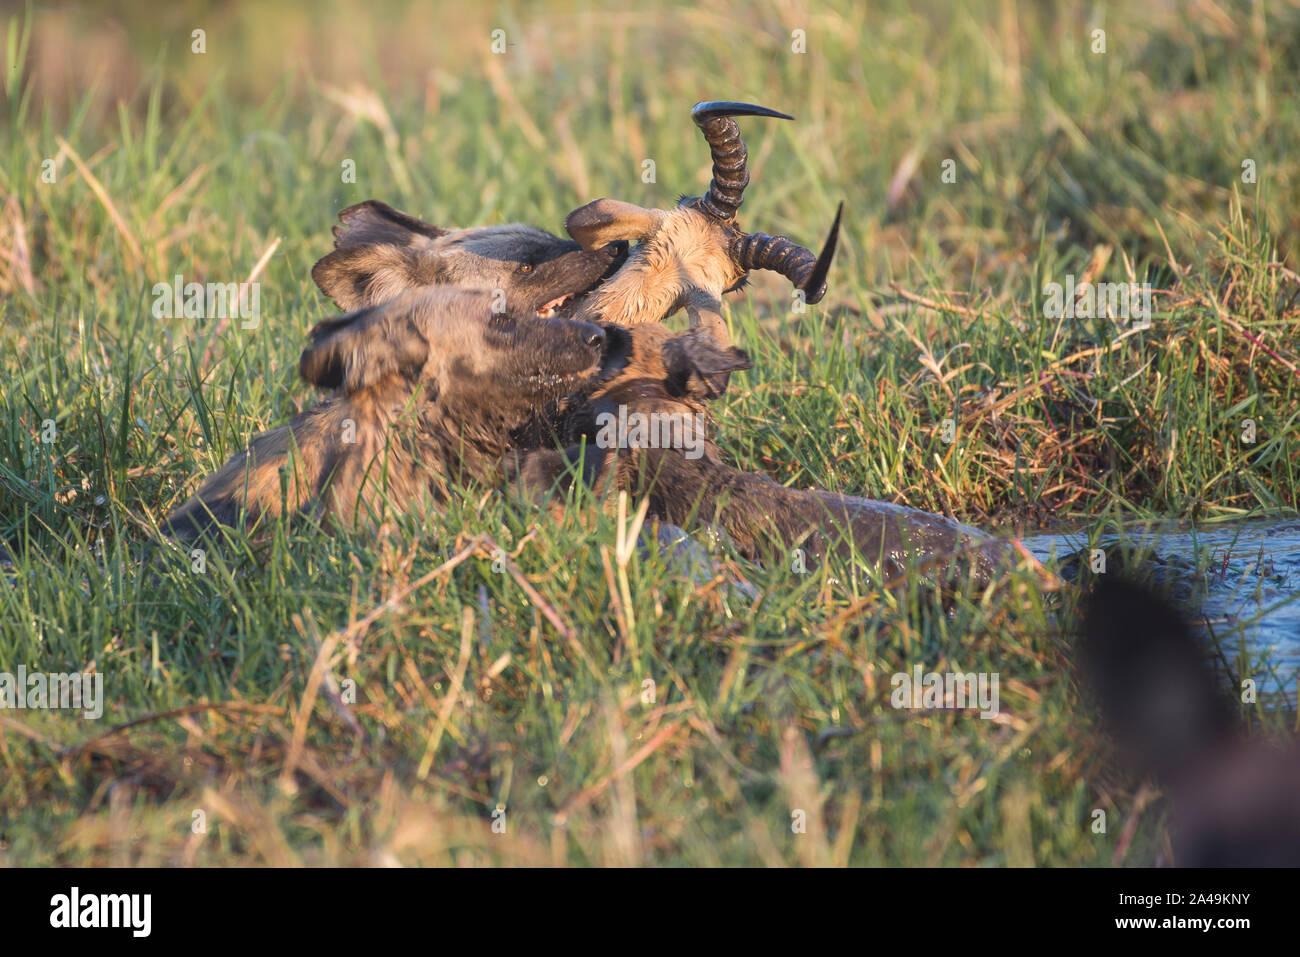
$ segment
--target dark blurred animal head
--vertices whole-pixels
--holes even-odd
[[[290,511],[311,511],[351,525],[362,511],[378,516],[387,504],[399,510],[422,498],[444,501],[452,484],[464,479],[493,477],[515,431],[546,406],[600,372],[606,333],[596,325],[497,309],[489,292],[438,288],[411,290],[386,303],[318,323],[300,360],[300,374],[310,383],[339,393],[293,419],[289,424],[257,436],[246,450],[233,457],[166,521],[170,533],[191,537],[213,523],[229,524]]]
[[[1104,723],[1130,766],[1153,777],[1169,796],[1173,863],[1182,866],[1300,866],[1300,747],[1293,741],[1286,748],[1247,738],[1240,730],[1203,650],[1182,615],[1168,602],[1146,588],[1115,575],[1101,575],[1086,600],[1078,647],[1078,662],[1084,682],[1098,706]]]
[[[564,239],[532,226],[518,224],[447,230],[402,213],[374,199],[342,210],[334,230],[335,250],[316,263],[311,274],[319,288],[345,310],[380,304],[409,289],[442,285],[496,291],[499,303],[516,313],[536,313],[544,318],[573,315],[583,297],[620,266],[627,258],[627,243],[613,244],[597,250],[585,250],[574,240]]]
[[[627,241],[638,243],[625,265],[588,298],[578,317],[624,324],[659,321],[681,309],[687,309],[693,327],[703,326],[725,344],[727,334],[719,311],[723,294],[740,287],[751,269],[774,270],[789,279],[802,293],[807,303],[817,303],[826,291],[826,280],[836,247],[840,217],[839,211],[819,257],[785,237],[742,232],[735,218],[749,180],[747,152],[733,116],[745,115],[792,119],[788,115],[754,105],[730,102],[701,102],[692,109],[692,116],[708,143],[713,157],[713,177],[704,197],[683,198],[673,210],[649,209],[610,199],[599,199],[576,210],[566,219],[566,230],[586,249],[596,251],[609,244]]]

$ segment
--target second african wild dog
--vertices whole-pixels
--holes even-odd
[[[194,537],[213,524],[231,525],[285,512],[301,511],[330,517],[346,525],[383,515],[387,503],[400,510],[423,499],[445,500],[448,486],[464,479],[494,477],[512,436],[539,409],[600,371],[605,331],[590,323],[538,318],[533,312],[497,311],[491,292],[438,288],[411,290],[390,301],[318,323],[300,360],[300,373],[307,382],[339,392],[282,426],[260,435],[204,482],[197,492],[166,519],[166,530],[177,537]]]

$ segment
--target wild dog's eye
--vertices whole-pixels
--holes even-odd
[[[524,273],[530,273],[534,268],[532,264],[526,262],[521,264],[518,268],[519,272]]]

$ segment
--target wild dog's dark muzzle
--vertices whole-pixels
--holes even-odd
[[[631,336],[625,327],[607,323],[602,325],[604,341],[598,380],[605,381],[617,375],[626,367],[630,357],[632,342]]]
[[[562,319],[544,320],[530,330],[533,334],[524,348],[529,349],[545,364],[562,373],[589,373],[595,370],[602,361],[606,348],[606,331],[601,326],[591,322]]]
[[[560,317],[569,319],[581,308],[584,300],[605,282],[614,276],[630,257],[629,244],[625,241],[617,241],[592,251],[581,251],[571,254],[576,265],[578,278],[581,288],[575,292],[567,292],[539,307],[537,311],[544,318]]]
[[[578,334],[585,346],[603,353],[606,336],[604,329],[597,325],[585,321],[574,323],[578,328]]]
[[[626,260],[629,254],[630,244],[628,240],[618,240],[608,244],[601,249],[615,264],[614,268],[616,269],[622,265]]]

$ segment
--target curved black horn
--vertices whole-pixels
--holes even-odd
[[[820,255],[814,257],[811,251],[782,236],[770,236],[762,233],[741,235],[732,244],[732,256],[742,269],[765,269],[779,272],[805,293],[805,302],[818,303],[826,293],[826,280],[836,251],[843,206],[842,201]]]
[[[785,119],[794,119],[788,115],[756,105],[724,101],[697,102],[690,114],[709,144],[713,161],[713,176],[706,195],[697,201],[697,206],[714,220],[731,221],[742,202],[743,192],[749,181],[746,147],[740,137],[739,127],[731,116],[751,115]]]

